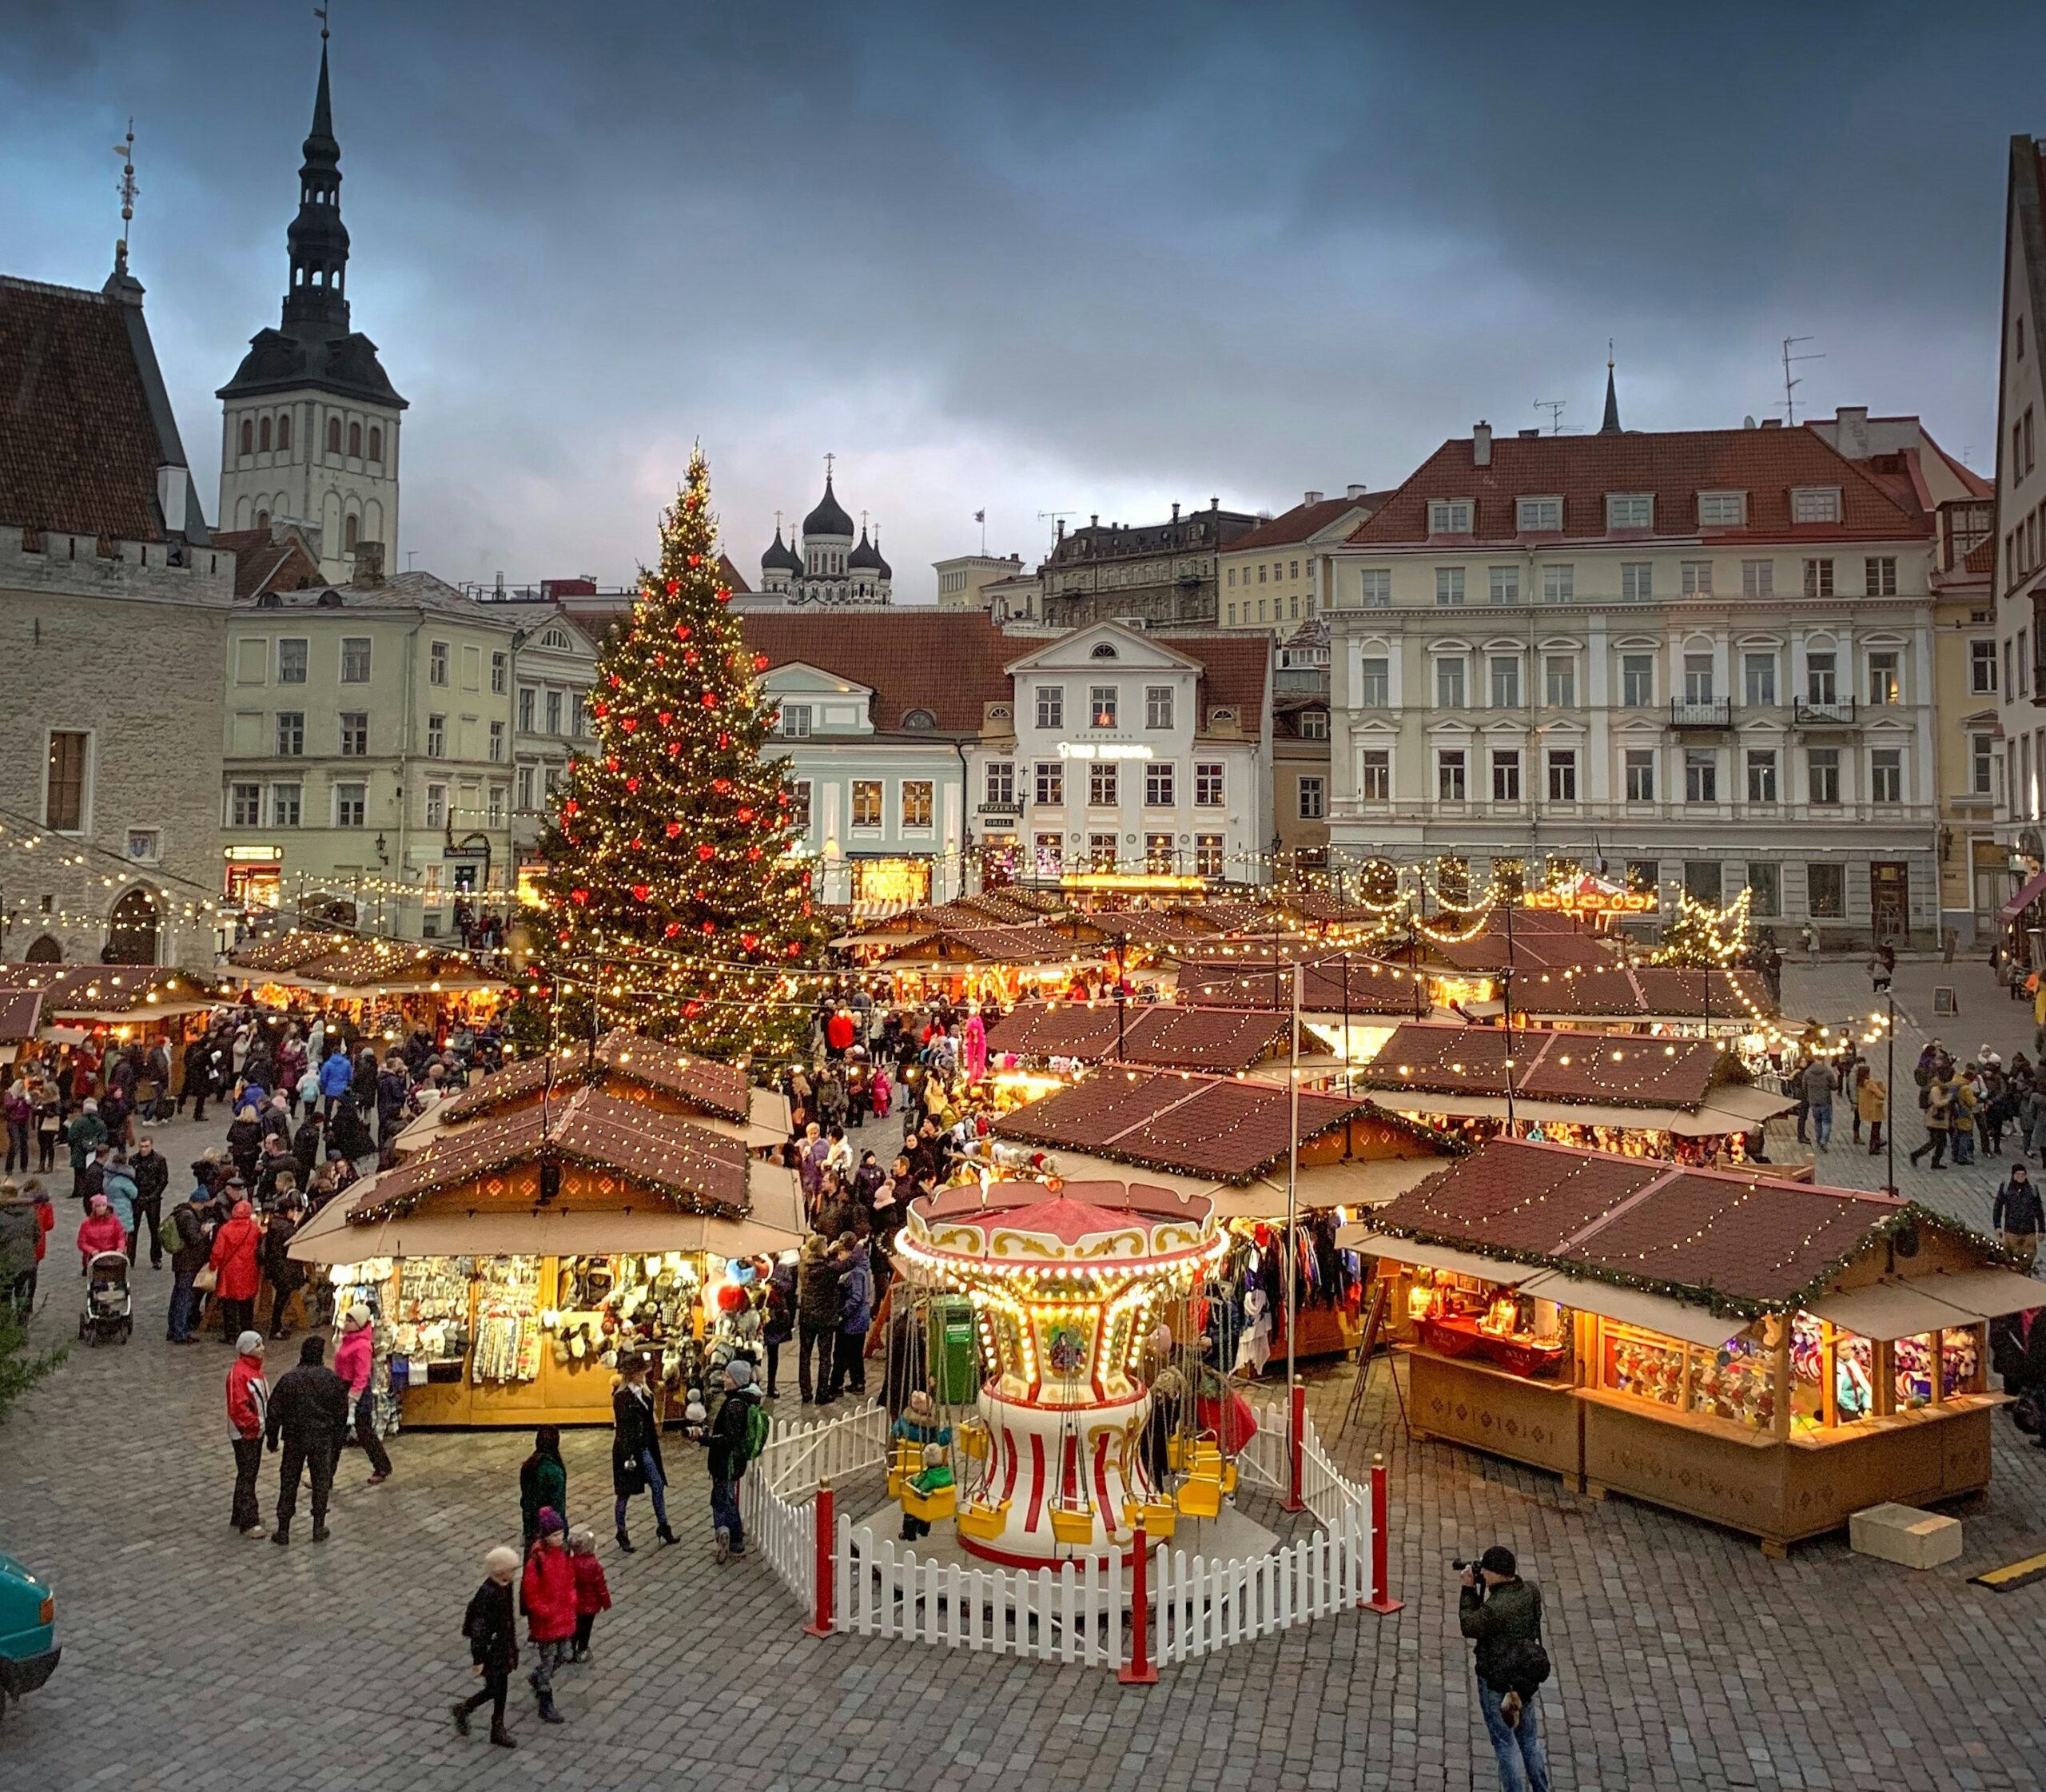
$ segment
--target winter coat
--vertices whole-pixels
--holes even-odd
[[[1459,1602],[1459,1625],[1463,1635],[1475,1642],[1474,1665],[1479,1678],[1497,1691],[1507,1690],[1499,1676],[1510,1644],[1523,1640],[1540,1640],[1542,1604],[1537,1587],[1516,1578],[1486,1590],[1477,1587],[1462,1588]]]
[[[229,1126],[225,1142],[229,1155],[240,1161],[253,1159],[261,1154],[265,1135],[261,1121],[257,1118],[238,1117]]]
[[[549,1507],[566,1518],[566,1470],[559,1458],[535,1454],[521,1465],[519,1500],[523,1532],[529,1540],[537,1537],[539,1511]]]
[[[319,1069],[319,1091],[324,1097],[336,1098],[351,1093],[353,1085],[354,1074],[353,1068],[344,1050],[337,1049],[328,1057]]]
[[[489,1673],[508,1675],[517,1666],[518,1655],[513,1590],[511,1586],[487,1577],[468,1604],[461,1631],[469,1643],[472,1660]]]
[[[108,1139],[107,1128],[98,1113],[81,1112],[70,1121],[66,1134],[74,1171],[82,1171],[93,1153]]]
[[[95,1217],[88,1217],[81,1225],[76,1239],[82,1264],[88,1264],[92,1255],[102,1251],[125,1252],[129,1232],[113,1214],[110,1213]]]
[[[260,1440],[265,1434],[269,1391],[262,1374],[261,1358],[241,1355],[231,1367],[226,1380],[226,1404],[231,1436],[247,1440]]]
[[[249,1202],[237,1201],[233,1216],[216,1233],[208,1261],[217,1272],[216,1296],[221,1300],[254,1300],[261,1284],[258,1257],[262,1231],[252,1217]]]
[[[762,1337],[766,1343],[786,1343],[794,1336],[796,1304],[795,1273],[792,1266],[777,1261],[766,1280]]]
[[[537,1540],[528,1552],[522,1579],[520,1603],[527,1619],[530,1636],[535,1643],[563,1640],[573,1635],[576,1628],[577,1606],[575,1577],[571,1559],[564,1548]]]
[[[343,1335],[336,1346],[333,1362],[334,1371],[347,1384],[352,1403],[357,1400],[368,1388],[373,1366],[373,1344],[372,1328],[365,1325]]]
[[[129,1168],[135,1184],[137,1200],[144,1205],[160,1201],[166,1191],[169,1174],[169,1162],[160,1152],[137,1153],[130,1158]]]
[[[842,1262],[839,1280],[841,1311],[840,1331],[848,1336],[863,1336],[870,1328],[872,1321],[873,1284],[870,1259],[866,1245],[859,1243]]]
[[[98,1191],[105,1195],[114,1215],[126,1233],[134,1230],[138,1187],[126,1167],[108,1164]]]
[[[1992,1224],[1997,1230],[2018,1234],[2036,1233],[2046,1227],[2046,1206],[2043,1206],[2039,1186],[2028,1180],[2022,1185],[2007,1179],[1998,1189],[1994,1200]]]
[[[1831,1066],[1821,1060],[1815,1060],[1806,1066],[1801,1078],[1800,1089],[1802,1097],[1812,1109],[1830,1110],[1836,1081]]]
[[[665,1481],[667,1478],[651,1388],[637,1389],[623,1382],[613,1394],[614,1431],[612,1462],[615,1495],[629,1497],[645,1491],[647,1480],[642,1458],[649,1450]]]
[[[316,1113],[301,1124],[294,1137],[292,1153],[296,1164],[298,1181],[301,1188],[324,1159],[325,1147],[325,1125]]]
[[[605,1572],[600,1560],[593,1554],[577,1554],[570,1558],[574,1575],[576,1609],[579,1616],[592,1616],[610,1609],[612,1604]]]
[[[742,1476],[746,1463],[745,1448],[750,1412],[760,1399],[758,1389],[750,1388],[728,1392],[711,1420],[707,1468],[712,1479],[734,1483]]]
[[[350,1408],[347,1384],[324,1364],[301,1362],[282,1376],[270,1396],[265,1430],[268,1444],[274,1448],[281,1434],[295,1444],[334,1449],[349,1427]]]
[[[376,1085],[376,1103],[380,1121],[387,1127],[401,1114],[410,1092],[409,1081],[401,1071],[386,1069],[379,1073]]]
[[[831,1257],[828,1243],[821,1233],[812,1233],[804,1242],[798,1266],[798,1311],[799,1318],[806,1324],[826,1326],[835,1330],[842,1321],[839,1268]]]
[[[209,1260],[212,1242],[212,1211],[203,1195],[189,1198],[172,1212],[169,1221],[176,1226],[177,1242],[173,1251],[173,1270],[178,1279],[189,1281]]]
[[[1865,1125],[1881,1122],[1886,1116],[1886,1087],[1881,1080],[1872,1074],[1864,1078],[1857,1093],[1857,1110],[1859,1119]]]

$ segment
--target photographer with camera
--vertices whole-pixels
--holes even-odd
[[[1538,1589],[1518,1575],[1516,1559],[1510,1549],[1494,1544],[1474,1563],[1458,1560],[1451,1565],[1462,1571],[1459,1616],[1461,1634],[1472,1640],[1481,1708],[1498,1762],[1503,1792],[1550,1792],[1550,1782],[1538,1732],[1535,1702],[1537,1690],[1550,1675],[1550,1663],[1541,1641],[1542,1603]]]

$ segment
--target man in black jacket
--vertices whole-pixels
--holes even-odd
[[[1497,1545],[1487,1548],[1475,1566],[1463,1571],[1459,1602],[1461,1634],[1472,1639],[1480,1705],[1496,1758],[1503,1792],[1550,1792],[1551,1785],[1538,1733],[1535,1703],[1538,1679],[1529,1675],[1530,1657],[1541,1645],[1542,1603],[1538,1588],[1518,1577],[1516,1560],[1511,1550]],[[1546,1656],[1540,1658],[1541,1673],[1546,1675]]]
[[[129,1264],[136,1263],[141,1232],[146,1222],[149,1235],[151,1268],[160,1271],[163,1264],[161,1226],[164,1200],[169,1175],[168,1162],[154,1148],[152,1137],[144,1135],[128,1166],[136,1186],[135,1221],[127,1245]]]
[[[274,1453],[283,1445],[274,1543],[287,1546],[302,1470],[310,1469],[313,1542],[327,1540],[326,1516],[340,1443],[350,1423],[348,1384],[324,1364],[324,1341],[316,1335],[303,1341],[299,1364],[281,1378],[271,1392],[266,1428],[268,1447]]]
[[[394,1051],[387,1057],[384,1069],[379,1074],[376,1087],[376,1102],[379,1125],[378,1145],[388,1144],[404,1125],[404,1110],[411,1086],[403,1057]]]
[[[2028,1273],[2037,1257],[2040,1231],[2046,1226],[2046,1213],[2038,1189],[2030,1182],[2027,1169],[2021,1162],[2013,1166],[1993,1199],[1992,1225],[2000,1232],[2004,1248],[2021,1259]]]

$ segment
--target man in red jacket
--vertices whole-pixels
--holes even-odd
[[[260,1332],[245,1329],[237,1340],[237,1357],[226,1379],[226,1406],[237,1472],[231,1519],[233,1528],[245,1538],[261,1539],[264,1535],[257,1491],[267,1418],[269,1390],[262,1373],[264,1341]]]
[[[521,1587],[521,1603],[528,1620],[529,1635],[535,1646],[535,1666],[527,1677],[536,1694],[539,1718],[546,1723],[563,1722],[552,1698],[552,1674],[567,1658],[577,1627],[577,1598],[574,1568],[565,1547],[567,1527],[557,1511],[547,1507],[538,1516],[539,1537],[527,1555]]]

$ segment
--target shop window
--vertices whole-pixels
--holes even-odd
[[[1780,866],[1773,862],[1749,862],[1746,866],[1747,886],[1749,893],[1751,913],[1757,917],[1774,918],[1781,914]]]
[[[1626,889],[1635,894],[1656,894],[1659,886],[1659,862],[1643,859],[1633,859],[1626,862],[1623,874]]]
[[[1114,761],[1096,761],[1089,767],[1089,805],[1096,807],[1114,807],[1119,804],[1119,763]]]
[[[1223,837],[1217,834],[1198,834],[1195,838],[1196,874],[1204,878],[1215,878],[1223,876],[1224,865]]]
[[[1836,863],[1813,862],[1807,866],[1807,912],[1814,918],[1840,919],[1845,918],[1845,866]]]

